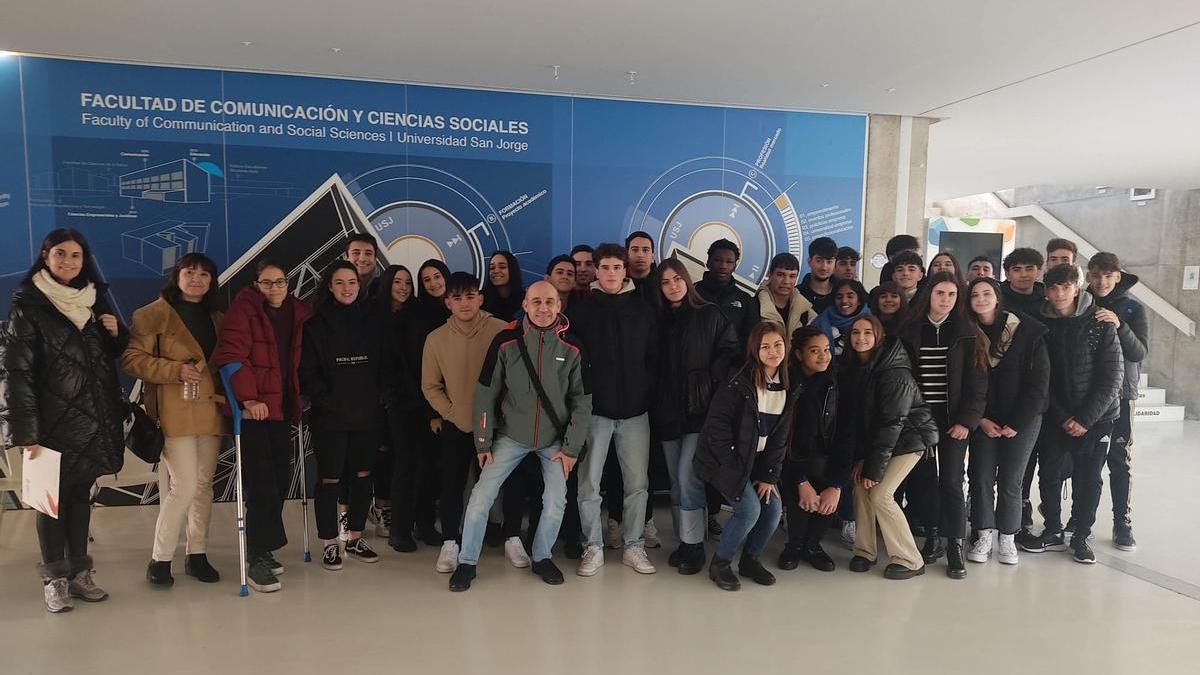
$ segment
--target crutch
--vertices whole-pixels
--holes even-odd
[[[244,597],[249,595],[247,583],[245,517],[243,494],[241,427],[243,414],[235,395],[231,380],[233,374],[242,367],[242,363],[234,362],[221,367],[219,372],[226,394],[227,401],[232,412],[235,447],[235,490],[237,506],[237,514],[236,518],[238,537],[240,584],[239,596]]]
[[[303,561],[307,563],[311,562],[311,558],[309,538],[306,468],[305,427],[303,412],[298,423],[297,432],[298,462],[300,474],[300,493],[302,506],[303,520]]]

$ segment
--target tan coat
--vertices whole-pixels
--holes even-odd
[[[494,338],[507,324],[482,310],[479,319],[468,334],[463,332],[453,316],[444,324],[430,333],[425,342],[422,361],[422,389],[425,397],[440,417],[452,423],[462,432],[471,434],[473,427],[473,399],[483,365]]]
[[[121,369],[144,382],[146,411],[159,422],[166,437],[201,435],[221,435],[229,433],[227,422],[219,407],[225,400],[220,387],[218,373],[206,363],[200,346],[170,304],[160,298],[134,312],[130,332],[130,343],[121,358]],[[206,376],[199,383],[199,397],[193,401],[184,401],[180,376],[182,365],[192,359]],[[214,311],[212,317],[218,333],[221,326],[222,314]]]

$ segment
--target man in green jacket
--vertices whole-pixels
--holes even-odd
[[[565,578],[551,560],[551,548],[556,541],[566,505],[566,480],[575,464],[587,434],[591,412],[591,397],[585,382],[585,363],[579,342],[568,332],[568,320],[560,314],[561,304],[557,290],[547,281],[538,281],[528,288],[523,305],[526,317],[510,324],[494,338],[482,368],[473,401],[474,439],[481,476],[472,490],[466,512],[458,565],[448,584],[451,591],[467,591],[475,577],[489,511],[503,482],[530,452],[539,455],[545,487],[542,511],[533,542],[532,571],[550,585],[562,584]],[[545,396],[538,392],[539,382]]]

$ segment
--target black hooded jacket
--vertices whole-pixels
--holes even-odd
[[[701,429],[713,395],[717,388],[729,378],[731,369],[740,354],[736,332],[715,304],[706,304],[699,308],[693,308],[685,301],[679,309],[665,309],[660,315],[660,339],[658,353],[658,391],[651,410],[651,419],[662,440],[672,440]]]
[[[758,319],[757,315],[750,312],[752,298],[750,294],[740,289],[732,278],[726,283],[720,282],[712,272],[705,272],[703,278],[694,285],[701,297],[717,306],[737,332],[739,344],[744,344]]]
[[[819,478],[840,488],[849,482],[854,457],[851,443],[843,436],[846,432],[845,425],[838,422],[839,389],[836,374],[832,369],[805,377],[800,367],[793,367],[790,377],[796,398],[790,446],[783,468],[784,484],[788,485],[802,483],[811,478]]]
[[[1095,302],[1098,308],[1108,309],[1116,314],[1120,322],[1117,332],[1122,351],[1124,363],[1124,377],[1121,394],[1123,400],[1137,400],[1139,396],[1139,382],[1142,364],[1148,353],[1148,324],[1143,306],[1128,295],[1128,291],[1139,282],[1139,278],[1133,274],[1122,271],[1122,278],[1114,290],[1104,297],[1094,296]]]
[[[1008,426],[1019,432],[1031,431],[1036,434],[1038,427],[1032,426],[1032,422],[1047,410],[1050,372],[1050,362],[1045,340],[1047,330],[1044,324],[1018,312],[1006,312],[997,317],[997,339],[989,347],[990,363],[987,402],[984,416],[1001,427]],[[996,359],[996,351],[1000,350],[1000,358]]]
[[[572,333],[582,341],[592,375],[591,386],[593,414],[612,419],[628,419],[649,412],[658,368],[658,320],[652,307],[636,290],[633,282],[627,278],[621,291],[614,294],[605,293],[594,283],[592,296],[571,309]]]
[[[1119,413],[1119,400],[1124,374],[1121,345],[1113,325],[1095,320],[1095,303],[1090,293],[1079,292],[1075,314],[1069,317],[1058,317],[1046,301],[1041,315],[1048,328],[1046,340],[1051,366],[1048,417],[1050,422],[1059,425],[1072,418],[1089,430],[1095,423],[1115,420]]]
[[[341,305],[332,301],[317,311],[304,327],[299,375],[301,393],[311,399],[311,417],[314,425],[332,431],[358,431],[381,427],[383,355],[378,318],[365,306],[357,304]]]
[[[833,296],[832,292],[825,294],[819,294],[811,288],[812,278],[811,273],[806,273],[797,288],[801,294],[812,304],[814,314],[818,315],[825,311],[833,302]],[[831,277],[830,282],[836,281]]]
[[[35,445],[39,444],[62,453],[60,473],[63,484],[90,484],[99,476],[117,473],[122,468],[125,450],[123,423],[129,408],[119,385],[117,361],[129,342],[127,329],[123,325],[114,339],[94,317],[80,330],[31,282],[23,282],[13,295],[9,319],[0,339],[0,434],[7,447]],[[113,313],[105,298],[105,288],[98,285],[93,317]]]
[[[1031,294],[1026,295],[1013,290],[1009,281],[1005,281],[1000,284],[1005,308],[1018,311],[1038,321],[1042,321],[1041,306],[1045,299],[1045,285],[1041,282],[1035,282]]]

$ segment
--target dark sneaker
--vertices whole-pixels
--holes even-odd
[[[1130,552],[1136,551],[1137,546],[1130,527],[1116,528],[1113,534],[1114,547],[1121,551]]]
[[[1072,556],[1074,561],[1084,564],[1095,564],[1096,558],[1094,553],[1086,537],[1084,538],[1077,538],[1072,542],[1071,547],[1073,554]]]
[[[1021,550],[1032,553],[1040,553],[1045,551],[1044,545],[1039,535],[1034,535],[1029,529],[1023,529],[1015,536],[1015,542]]]
[[[96,585],[93,576],[95,570],[85,569],[80,571],[69,579],[68,591],[71,597],[88,602],[99,602],[105,600],[109,597],[108,592]]]
[[[44,582],[44,587],[45,603],[47,610],[52,613],[62,613],[72,611],[74,605],[68,589],[69,587],[69,580],[64,577],[59,577]]]
[[[453,592],[462,592],[470,589],[472,581],[476,578],[476,566],[468,564],[459,564],[451,576],[449,582],[449,590]]]
[[[171,561],[162,562],[152,560],[148,565],[146,575],[147,581],[152,585],[157,587],[168,588],[173,586],[174,580],[171,571]]]
[[[902,565],[893,563],[886,566],[884,573],[884,578],[894,580],[902,580],[925,574],[925,566],[923,565],[919,568],[915,570],[910,569]]]
[[[411,533],[400,532],[394,530],[389,538],[389,544],[393,550],[404,553],[415,552],[417,549],[417,544]]]
[[[533,562],[531,566],[532,572],[540,577],[546,584],[553,585],[560,585],[564,583],[564,577],[560,569],[549,558],[547,559]]]
[[[788,571],[797,569],[802,559],[801,550],[797,547],[786,545],[778,557],[777,565],[781,570]]]
[[[361,562],[372,563],[378,562],[379,558],[378,554],[368,545],[364,538],[361,537],[347,542],[345,546],[345,551],[346,555]]]
[[[740,589],[740,582],[737,576],[732,571],[730,561],[721,560],[715,557],[711,561],[709,568],[709,574],[710,578],[721,590],[736,591]]]
[[[427,545],[440,548],[444,541],[444,537],[433,525],[423,528],[418,528],[418,539]]]
[[[876,561],[869,560],[864,557],[855,555],[851,560],[848,567],[851,572],[863,573],[869,571],[872,567],[876,565]]]
[[[677,572],[682,575],[693,575],[698,573],[703,570],[706,559],[706,554],[702,543],[696,544],[684,544],[680,546],[679,553],[680,557]]]
[[[285,571],[283,564],[281,563],[274,557],[272,552],[266,552],[263,556],[270,565],[272,573],[277,577],[283,575]]]
[[[581,558],[583,554],[583,545],[577,541],[566,541],[563,545],[564,556],[570,560],[577,560]]]
[[[762,564],[759,559],[744,554],[739,560],[738,575],[752,580],[759,585],[769,586],[776,584],[776,578]]]
[[[188,554],[185,563],[185,574],[191,576],[204,583],[217,583],[220,579],[220,574],[208,561],[206,554]]]
[[[343,569],[343,559],[341,555],[339,545],[336,543],[325,545],[321,561],[322,566],[328,570],[335,571]]]
[[[271,561],[265,556],[260,556],[252,560],[247,571],[247,584],[256,591],[265,593],[279,591],[282,584],[272,570]]]
[[[1063,533],[1057,532],[1044,532],[1041,536],[1042,541],[1045,551],[1052,551],[1059,552],[1067,550],[1067,544]]]
[[[809,563],[815,570],[826,572],[831,572],[835,570],[836,566],[833,560],[823,549],[819,544],[817,544],[800,550],[802,559]]]
[[[1033,524],[1032,511],[1032,503],[1028,500],[1022,500],[1022,508],[1021,525],[1022,529],[1027,529],[1031,528]]]

